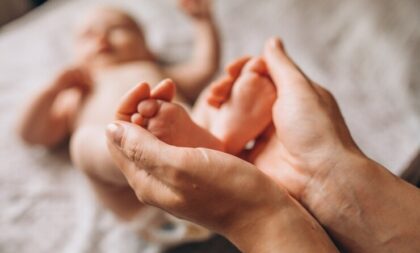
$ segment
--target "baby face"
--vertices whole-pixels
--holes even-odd
[[[133,19],[127,14],[119,10],[110,8],[102,8],[91,13],[78,29],[75,47],[78,61],[87,66],[109,65],[136,60],[140,60],[148,56],[149,54],[142,31]]]

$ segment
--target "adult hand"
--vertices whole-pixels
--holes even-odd
[[[420,244],[417,239],[420,235],[420,211],[415,203],[420,201],[419,191],[391,174],[383,167],[371,160],[362,153],[354,142],[344,121],[337,104],[331,94],[305,76],[287,55],[279,39],[272,39],[265,45],[264,56],[270,74],[277,88],[277,100],[273,108],[273,119],[275,128],[261,137],[251,157],[256,166],[267,174],[280,185],[285,186],[291,194],[299,200],[321,223],[335,240],[348,252],[419,252]]]
[[[258,140],[257,146],[249,159],[281,185],[285,186],[296,199],[301,199],[305,193],[306,188],[313,177],[323,177],[343,159],[351,154],[357,156],[362,154],[352,138],[344,121],[337,104],[332,95],[326,90],[305,76],[286,54],[279,39],[272,39],[265,44],[264,56],[270,75],[277,88],[277,99],[273,107],[273,119],[275,130],[270,129]]]
[[[286,191],[279,187],[254,166],[236,157],[217,151],[198,148],[186,148],[171,146],[164,143],[139,126],[124,122],[117,122],[107,127],[109,149],[114,160],[123,173],[141,201],[160,208],[176,216],[195,222],[227,237],[245,252],[271,252],[275,251],[294,252],[336,252],[335,246],[331,242],[321,227]]]

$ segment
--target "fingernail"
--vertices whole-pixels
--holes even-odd
[[[124,127],[121,125],[117,123],[113,123],[108,125],[106,130],[108,138],[112,140],[118,147],[121,147],[121,142],[123,135],[124,131]]]

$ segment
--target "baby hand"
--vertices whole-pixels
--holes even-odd
[[[91,80],[88,73],[83,68],[77,67],[71,67],[61,71],[56,78],[55,82],[53,84],[54,88],[61,90],[75,88],[83,92],[87,92],[90,90],[91,86]]]
[[[178,0],[179,7],[188,15],[194,19],[206,19],[210,18],[211,12],[211,0]]]

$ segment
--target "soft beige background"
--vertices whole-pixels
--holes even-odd
[[[276,34],[283,38],[290,53],[307,73],[315,80],[325,85],[336,95],[354,137],[366,153],[386,166],[395,173],[399,172],[418,148],[420,143],[420,2],[416,0],[360,0],[344,1],[322,0],[216,0],[216,15],[223,36],[224,62],[245,54],[259,54],[265,38]],[[172,60],[185,57],[192,43],[188,20],[177,11],[172,0],[130,0],[98,1],[75,0],[71,1],[54,1],[6,27],[0,34],[0,250],[4,253],[47,252],[143,252],[143,245],[125,225],[117,225],[109,213],[103,211],[94,201],[82,176],[68,164],[64,151],[55,156],[41,149],[24,147],[13,134],[13,124],[20,106],[31,93],[46,82],[55,71],[70,61],[72,36],[71,27],[91,5],[108,2],[125,7],[141,19],[148,32],[149,40],[155,50]]]

